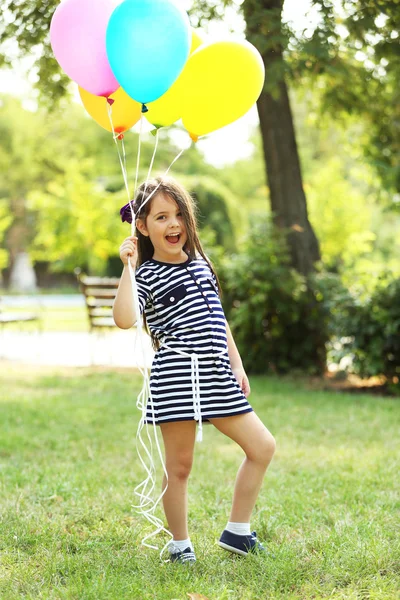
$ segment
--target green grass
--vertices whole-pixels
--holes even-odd
[[[148,527],[133,511],[133,488],[143,479],[134,444],[138,415],[135,402],[141,379],[129,370],[71,369],[29,369],[3,364],[1,380],[0,483],[0,600],[32,599],[121,600],[187,600],[189,593],[202,594],[211,600],[300,599],[400,599],[399,496],[398,458],[399,402],[395,399],[309,390],[305,382],[252,376],[251,404],[277,439],[277,451],[267,475],[251,523],[274,556],[235,557],[214,545],[228,518],[234,479],[242,457],[241,451],[211,426],[205,426],[203,443],[197,444],[195,463],[190,481],[189,520],[198,560],[194,567],[161,563],[157,552],[139,545]],[[158,541],[160,547],[167,539],[161,536]]]
[[[85,332],[89,331],[89,324],[86,307],[52,307],[38,308],[38,304],[27,304],[23,307],[8,308],[8,312],[19,313],[33,312],[40,315],[42,322],[42,330],[45,332],[61,332],[65,331],[72,332]],[[37,323],[16,323],[7,325],[7,331],[32,331],[37,329]]]

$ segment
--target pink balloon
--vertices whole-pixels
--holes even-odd
[[[63,0],[54,13],[51,21],[50,32],[51,45],[57,61],[68,76],[86,90],[98,96],[107,96],[115,91],[119,85],[112,72],[108,60],[106,50],[106,29],[112,13],[119,2],[115,0]]]

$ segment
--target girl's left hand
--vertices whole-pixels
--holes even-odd
[[[232,371],[236,378],[246,398],[249,396],[250,392],[250,386],[248,378],[243,368],[241,366],[240,368],[236,368],[232,369]]]

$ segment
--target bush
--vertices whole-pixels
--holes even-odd
[[[218,271],[223,285],[223,303],[226,316],[230,323],[246,370],[250,373],[265,373],[269,371],[284,373],[294,370],[310,373],[323,373],[326,365],[326,343],[328,339],[329,312],[325,305],[325,298],[318,288],[316,280],[306,278],[290,267],[290,257],[284,234],[273,225],[270,218],[265,215],[253,215],[251,219],[250,235],[241,253],[223,259]]]
[[[335,337],[342,342],[338,346],[336,353],[337,360],[347,355],[352,357],[351,370],[363,377],[383,375],[391,382],[398,386],[400,375],[400,277],[387,283],[387,274],[382,274],[381,283],[372,294],[361,302],[355,298],[346,304],[346,309],[335,323]]]
[[[287,373],[295,370],[312,374],[321,374],[325,371],[327,351],[331,360],[338,363],[347,358],[347,370],[364,377],[383,375],[398,389],[400,376],[400,278],[392,279],[390,273],[383,273],[378,286],[371,292],[356,284],[348,291],[338,275],[323,270],[321,265],[307,279],[292,268],[284,233],[275,227],[268,216],[252,215],[250,234],[240,254],[225,256],[216,253],[214,257],[223,288],[223,305],[246,370],[250,373],[265,373],[269,371]]]

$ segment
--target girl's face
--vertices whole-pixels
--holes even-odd
[[[182,250],[187,240],[187,236],[185,224],[183,217],[177,204],[171,197],[159,191],[154,197],[151,202],[151,208],[145,222],[138,220],[137,225],[140,232],[144,235],[149,236],[154,248],[154,253],[153,258],[162,262],[170,262],[177,263],[184,262],[187,258],[187,254]]]

